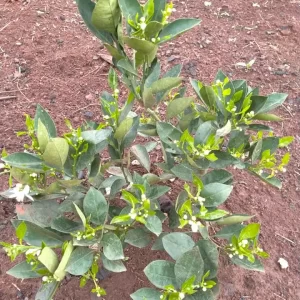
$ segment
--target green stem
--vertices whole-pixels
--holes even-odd
[[[156,121],[161,122],[161,120],[157,114],[152,110],[149,108],[146,110]]]

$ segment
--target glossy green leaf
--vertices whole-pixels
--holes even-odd
[[[227,184],[232,182],[232,179],[233,177],[231,173],[225,170],[212,170],[201,177],[201,179],[204,185],[208,185],[210,183],[218,182],[220,183]]]
[[[241,259],[237,256],[233,256],[230,260],[235,264],[245,269],[254,271],[265,272],[264,269],[263,265],[261,263],[257,258],[254,263],[252,263],[246,258]]]
[[[170,23],[166,26],[163,29],[160,33],[159,37],[161,38],[161,43],[168,41],[185,32],[200,24],[201,20],[195,19],[179,19]]]
[[[232,190],[232,186],[223,184],[221,183],[211,183],[207,185],[205,185],[200,194],[200,195],[206,199],[205,202],[205,206],[208,207],[215,207],[223,203],[229,196]]]
[[[145,40],[137,39],[139,38],[128,37],[124,37],[124,43],[133,49],[144,54],[149,54],[153,52],[157,47],[156,44],[153,43]]]
[[[52,220],[51,227],[53,229],[60,232],[65,233],[75,233],[75,232],[84,230],[83,224],[81,223],[76,222],[72,220],[70,220],[62,216],[60,216]]]
[[[207,279],[211,279],[217,276],[218,268],[219,257],[219,253],[217,247],[214,243],[209,240],[201,240],[196,243],[199,248],[201,256],[204,262],[204,274],[209,271],[210,272],[208,277],[207,278]]]
[[[52,247],[57,247],[61,246],[64,240],[64,238],[56,233],[52,231],[42,228],[28,221],[12,220],[12,223],[15,228],[22,222],[26,223],[27,229],[24,239],[27,243],[31,245],[40,247],[43,241],[47,246]]]
[[[107,259],[105,255],[102,255],[102,259],[103,267],[107,270],[116,273],[125,272],[127,270],[122,261],[120,260],[111,260]]]
[[[116,59],[117,63],[120,60],[125,58],[116,48],[109,44],[105,43],[104,44],[104,45],[107,50],[111,56],[115,59]]]
[[[288,96],[287,94],[281,93],[273,93],[268,96],[266,101],[264,102],[263,106],[259,109],[259,113],[265,113],[275,109],[277,107],[283,104],[286,99]]]
[[[143,15],[140,4],[139,4],[138,0],[119,0],[119,5],[126,20],[129,19],[135,20],[136,15],[138,14],[138,18],[139,18]]]
[[[59,169],[62,169],[67,159],[68,154],[69,150],[69,146],[66,140],[62,138],[54,138],[49,141],[43,154],[43,158],[46,163],[51,166],[55,167]]]
[[[227,152],[217,151],[213,151],[213,152],[218,159],[216,161],[212,162],[210,162],[210,167],[216,169],[226,168],[227,167],[235,164],[239,162],[239,160],[238,160],[229,153]]]
[[[80,13],[85,23],[91,32],[97,37],[105,43],[112,44],[113,44],[113,40],[111,34],[107,32],[103,31],[99,31],[92,23],[92,14],[94,10],[96,4],[90,0],[76,0],[78,7]]]
[[[134,155],[136,158],[145,169],[149,172],[150,172],[150,168],[151,164],[149,155],[146,148],[142,145],[135,145],[131,147],[131,151]]]
[[[38,119],[38,124],[37,137],[39,145],[41,152],[44,152],[49,141],[49,135],[46,126],[42,123],[41,119]]]
[[[159,22],[156,21],[152,21],[148,23],[145,30],[145,36],[149,39],[155,38],[162,29],[163,28],[163,24]]]
[[[165,235],[162,239],[162,243],[165,250],[174,260],[177,260],[181,255],[190,250],[195,246],[195,244],[191,237],[184,233],[176,232]]]
[[[37,293],[35,296],[35,300],[52,300],[54,296],[59,285],[59,282],[55,281],[54,281],[50,283],[42,284],[41,286],[37,292]]]
[[[232,215],[228,216],[216,221],[217,224],[220,225],[229,225],[241,223],[249,220],[255,216],[244,215],[238,214],[236,215]]]
[[[193,179],[194,170],[193,169],[189,164],[185,163],[182,163],[177,165],[171,169],[172,173],[179,178],[186,181],[192,181]]]
[[[141,228],[135,228],[137,229],[132,229],[127,232],[125,236],[125,242],[131,245],[139,248],[143,248],[147,246],[148,246],[151,241],[151,236]]]
[[[282,121],[282,118],[279,117],[273,114],[272,114],[261,113],[257,114],[252,118],[256,120],[271,121],[276,121],[274,122]]]
[[[121,242],[117,235],[111,232],[107,232],[109,233],[104,234],[101,243],[102,241],[103,247],[103,252],[106,257],[110,260],[117,260],[124,259],[123,247]]]
[[[83,131],[81,135],[83,139],[89,143],[96,145],[106,140],[110,135],[112,131],[110,130],[112,129],[100,129],[102,130],[97,130]]]
[[[159,236],[161,234],[162,230],[162,223],[160,219],[155,215],[153,216],[148,216],[148,218],[146,220],[146,225],[145,223],[146,228],[155,234],[155,235]]]
[[[34,170],[42,172],[43,170],[43,161],[37,156],[29,153],[21,152],[19,153],[14,153],[2,158],[1,159],[7,164],[13,167],[24,169]]]
[[[207,291],[200,290],[194,294],[190,295],[186,295],[188,296],[184,298],[187,300],[215,300],[216,298],[211,290],[205,290]]]
[[[205,145],[205,144],[210,136],[216,133],[216,129],[211,121],[207,121],[207,122],[202,123],[198,128],[195,134],[195,141],[194,139],[195,146],[199,145]]]
[[[195,282],[200,282],[202,278],[204,269],[204,263],[202,258],[198,247],[194,247],[193,249],[187,252],[186,252],[176,260],[176,263],[174,269],[175,274],[177,283],[178,284],[176,285],[181,287],[184,282],[189,279],[193,276],[195,276]]]
[[[173,262],[161,260],[156,260],[147,265],[147,266],[144,270],[145,275],[146,275],[150,282],[157,287],[162,289],[166,286],[170,285],[177,286],[176,279],[174,271],[174,267],[175,265]]]
[[[23,240],[26,234],[27,228],[27,227],[25,222],[21,222],[16,229],[16,234],[17,238],[21,241]]]
[[[16,278],[21,279],[38,278],[42,276],[36,272],[44,268],[39,267],[34,270],[32,270],[32,265],[26,261],[24,261],[16,265],[7,271],[6,274],[7,274]]]
[[[259,158],[262,152],[262,140],[258,140],[254,148],[251,156],[252,164],[254,164]]]
[[[136,300],[146,300],[144,299],[151,300],[156,300],[160,299],[160,297],[161,293],[158,291],[152,288],[141,288],[134,293],[130,295],[131,299]]]
[[[181,113],[187,108],[189,107],[194,100],[194,98],[190,97],[186,97],[184,98],[176,98],[172,101],[169,104],[167,108],[167,112],[166,114],[168,119],[178,116]]]
[[[100,1],[96,2],[96,4],[92,14],[92,23],[97,30],[102,31],[106,31],[115,34],[120,18],[120,11],[118,3],[118,0],[108,0],[104,1]]]
[[[56,254],[52,249],[48,247],[44,247],[41,252],[39,256],[38,255],[38,259],[49,271],[49,272],[53,274],[57,268],[59,263],[59,262],[58,258]]]
[[[225,239],[229,241],[231,240],[232,236],[234,236],[238,237],[241,231],[245,226],[246,225],[238,224],[232,224],[224,227],[215,234],[215,237]]]
[[[76,276],[82,275],[86,273],[89,270],[92,265],[94,256],[94,251],[91,249],[84,247],[77,247],[72,253],[68,262],[65,270],[69,273]]]
[[[137,72],[132,65],[128,60],[129,59],[123,58],[125,59],[121,59],[117,62],[117,66],[123,69],[136,76],[138,76]]]
[[[200,96],[204,103],[211,109],[212,109],[216,106],[217,100],[217,96],[215,92],[211,86],[203,86],[200,90]]]
[[[154,94],[160,92],[169,90],[176,87],[181,84],[182,80],[182,78],[180,77],[164,77],[152,83],[151,88],[151,89]]]
[[[34,121],[35,125],[35,129],[36,133],[38,133],[39,127],[39,120],[46,128],[49,137],[53,138],[57,136],[57,133],[55,125],[52,119],[45,109],[39,104],[37,104],[37,107],[35,116]]]
[[[84,212],[86,217],[90,217],[90,221],[95,224],[98,225],[103,225],[105,222],[108,211],[108,205],[106,200],[102,193],[98,190],[97,190],[93,187],[91,187],[84,198],[83,205]]]
[[[242,229],[241,234],[240,232],[239,240],[249,239],[253,239],[259,234],[260,230],[260,224],[256,223],[251,223]]]

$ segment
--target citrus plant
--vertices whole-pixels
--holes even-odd
[[[159,46],[199,24],[199,20],[191,19],[170,20],[174,5],[161,0],[150,0],[142,5],[136,0],[99,0],[95,3],[89,0],[77,0],[79,11],[88,27],[103,43],[113,58],[114,69],[110,70],[108,78],[111,93],[103,92],[100,98],[103,122],[97,123],[90,121],[75,129],[70,120],[66,121],[67,132],[59,136],[55,124],[45,109],[38,104],[34,118],[26,116],[27,130],[18,134],[28,136],[32,143],[25,146],[24,152],[14,153],[2,152],[1,174],[9,175],[9,189],[0,195],[6,199],[17,199],[17,219],[12,220],[18,240],[17,244],[1,242],[11,261],[22,255],[25,259],[6,273],[20,279],[41,278],[42,284],[35,299],[53,299],[56,291],[67,274],[80,277],[80,288],[90,280],[94,283],[93,293],[100,297],[107,293],[99,284],[97,274],[102,269],[117,272],[126,272],[125,248],[129,245],[140,248],[152,245],[152,250],[165,251],[171,258],[151,262],[144,271],[148,279],[156,288],[143,288],[130,295],[133,300],[152,299],[178,300],[216,299],[219,292],[217,276],[219,255],[225,255],[233,263],[250,270],[263,271],[261,259],[269,256],[259,243],[260,223],[248,223],[253,216],[226,211],[222,205],[229,197],[233,188],[233,175],[225,169],[231,167],[242,169],[278,188],[282,185],[276,176],[278,172],[285,172],[289,159],[289,152],[283,150],[293,141],[293,137],[276,137],[266,122],[282,120],[270,112],[284,102],[288,95],[275,93],[260,97],[258,89],[253,89],[243,80],[230,80],[221,70],[209,86],[195,79],[190,82],[196,96],[185,96],[186,88],[180,75],[181,66],[177,65],[163,74],[157,56]],[[170,190],[168,180],[182,181],[183,187],[176,198],[166,204],[165,196]],[[119,73],[129,92],[125,103],[120,97]],[[154,150],[162,152],[161,161],[155,164],[151,161],[149,153]],[[138,160],[145,172],[137,172],[132,165],[132,160]],[[109,162],[101,159],[102,152],[109,153]],[[134,104],[139,105],[140,114],[135,111]],[[163,224],[169,227],[163,231]]]

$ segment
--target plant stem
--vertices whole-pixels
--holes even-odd
[[[146,110],[156,121],[161,122],[161,120],[157,114],[152,110],[149,108]]]
[[[129,184],[129,181],[126,174],[125,170],[123,166],[123,162],[121,165],[121,169],[125,179],[126,183]]]

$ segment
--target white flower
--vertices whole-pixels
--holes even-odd
[[[188,217],[185,213],[185,215],[183,215],[183,219],[186,220],[188,219]]]
[[[134,220],[135,220],[137,216],[137,213],[133,212],[130,212],[129,215],[133,221]]]
[[[147,199],[145,194],[142,194],[141,197],[141,199],[143,202]]]
[[[181,292],[180,294],[179,292],[179,297],[180,299],[184,299],[185,298],[185,294]]]
[[[157,41],[155,40],[157,39],[153,38],[151,39],[152,43],[155,43]]]
[[[233,258],[233,255],[231,254],[228,255],[230,256],[228,257]]]
[[[49,277],[47,276],[43,276],[42,279],[43,283],[44,282],[48,281]]]
[[[287,269],[289,266],[288,262],[284,258],[280,258],[278,261],[278,263],[279,263],[281,268],[283,269]]]
[[[145,17],[141,17],[140,20],[143,24],[146,20]]]
[[[0,170],[5,168],[5,164],[1,163],[0,164]]]
[[[144,31],[146,28],[147,24],[145,23],[140,23],[140,28]]]
[[[31,172],[30,177],[36,178],[38,175],[36,173],[32,173]]]
[[[204,152],[203,152],[205,156],[206,156],[210,154],[210,150],[204,150]]]
[[[239,257],[241,260],[245,257],[243,255],[239,255]]]
[[[189,223],[191,226],[191,227],[192,232],[198,232],[199,228],[201,224],[198,220],[198,222],[192,221],[190,219]]]
[[[204,287],[201,289],[205,292],[207,289],[208,288]]]
[[[30,190],[30,187],[27,185],[25,185],[23,191],[22,188],[22,184],[18,183],[11,191],[12,193],[7,197],[10,198],[17,198],[15,199],[19,202],[23,202],[25,197],[31,200],[31,201],[35,201],[34,200],[29,194]]]
[[[205,202],[205,198],[204,198],[200,196],[197,198],[197,199],[202,206],[203,202]]]

